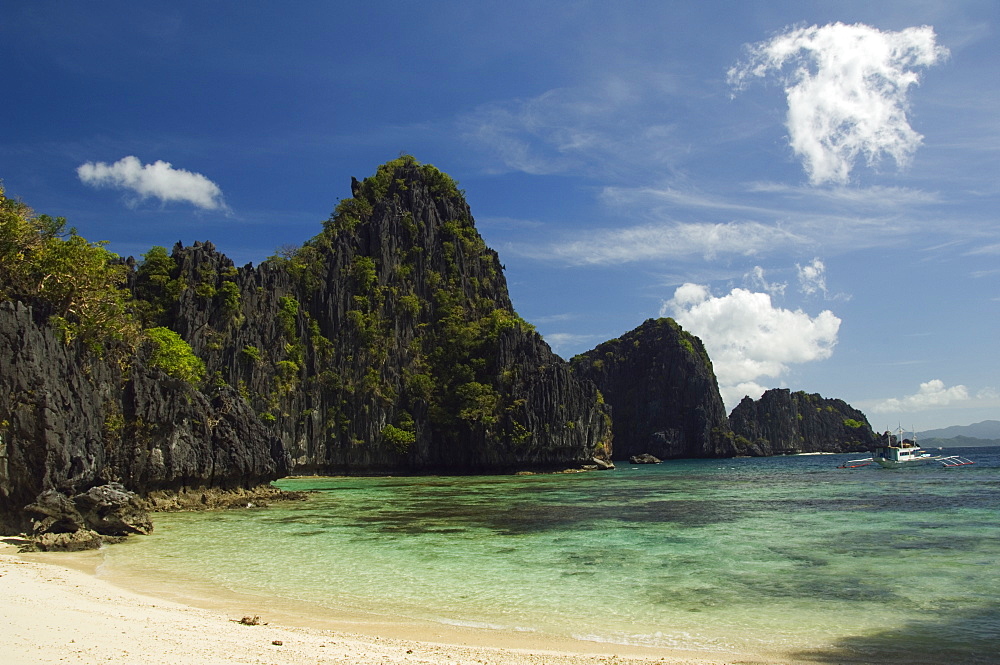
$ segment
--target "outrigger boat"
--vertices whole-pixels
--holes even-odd
[[[932,462],[936,462],[945,467],[956,467],[974,464],[974,462],[964,457],[956,455],[948,456],[936,455],[923,451],[917,444],[915,440],[915,433],[913,440],[902,438],[902,429],[900,428],[897,436],[887,431],[881,437],[880,444],[875,447],[871,457],[847,461],[837,468],[856,468],[876,464],[884,468],[897,468]]]

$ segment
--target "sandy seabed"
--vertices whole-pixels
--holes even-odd
[[[746,655],[641,648],[568,640],[553,642],[531,634],[415,624],[404,619],[397,621],[371,620],[367,618],[321,621],[280,611],[272,615],[267,599],[230,598],[196,607],[160,595],[147,595],[117,586],[87,571],[86,558],[74,559],[75,555],[19,554],[13,540],[0,544],[0,661],[5,665],[32,665],[49,663],[226,665],[233,664],[299,665],[304,664],[460,664],[647,665],[652,662],[679,665],[725,665],[741,663],[788,663]],[[240,618],[258,616],[259,625],[241,625]],[[67,561],[83,561],[79,570]]]

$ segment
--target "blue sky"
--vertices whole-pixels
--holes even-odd
[[[1000,195],[1000,4],[993,0],[876,2],[253,2],[87,3],[13,0],[0,20],[4,99],[0,107],[0,176],[9,195],[20,197],[40,212],[65,217],[89,240],[108,240],[113,252],[137,256],[153,246],[209,240],[238,263],[259,262],[280,248],[314,236],[351,183],[404,151],[453,175],[464,189],[482,235],[501,254],[515,306],[565,358],[634,329],[647,318],[668,314],[706,341],[729,408],[743,395],[781,386],[840,398],[865,411],[875,428],[932,428],[1000,417]]]

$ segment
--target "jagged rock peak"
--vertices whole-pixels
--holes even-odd
[[[719,457],[736,453],[712,366],[704,346],[699,338],[685,331],[671,318],[650,319],[620,338],[602,343],[593,350],[575,357],[571,361],[575,373],[596,383],[612,410],[616,459],[624,460],[632,456],[647,453],[661,459],[688,457]]]
[[[120,297],[122,317],[135,322],[135,343],[95,338],[68,340],[52,328],[46,311],[9,288],[0,304],[0,528],[22,529],[28,517],[23,508],[49,489],[69,497],[113,481],[139,494],[200,488],[248,489],[291,472],[495,472],[536,468],[608,468],[612,441],[609,412],[594,383],[578,377],[513,310],[497,254],[482,241],[463,195],[452,178],[407,156],[385,164],[370,178],[352,182],[353,197],[342,201],[316,237],[257,266],[238,268],[209,242],[150,248],[141,262],[116,260],[106,291]],[[14,213],[30,237],[32,227],[16,209]],[[92,350],[104,344],[115,353],[95,354]]]
[[[857,452],[867,450],[875,443],[876,438],[865,414],[839,399],[825,398],[818,394],[810,394],[803,391],[793,392],[788,389],[770,389],[757,400],[746,397],[735,407],[729,417],[731,427],[736,434],[744,439],[745,454],[768,455],[813,452]]]
[[[595,386],[572,375],[568,367],[514,311],[498,256],[481,238],[467,204],[454,179],[406,155],[379,167],[374,176],[351,182],[352,198],[341,200],[319,234],[295,250],[273,257],[256,269],[240,269],[228,277],[220,260],[188,247],[172,256],[188,277],[172,324],[205,360],[209,373],[239,388],[291,454],[298,472],[394,472],[412,470],[497,471],[522,467],[587,465],[610,454],[611,436],[606,406],[600,403]],[[239,287],[227,313],[218,296],[230,280]],[[201,296],[190,286],[203,277]]]

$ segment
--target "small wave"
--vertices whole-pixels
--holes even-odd
[[[570,635],[576,640],[628,646],[671,648],[681,648],[694,651],[719,651],[736,652],[736,646],[716,640],[707,640],[703,637],[684,632],[670,635],[658,631],[652,634],[599,634],[591,633]]]
[[[522,632],[537,632],[535,628],[527,627],[515,626],[468,620],[462,620],[446,618],[435,618],[434,621],[442,624],[460,627],[479,629],[496,630]]]

